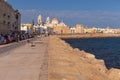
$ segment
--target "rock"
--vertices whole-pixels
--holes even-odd
[[[80,54],[81,52],[84,56],[82,57],[92,60],[90,59],[95,59],[95,55],[94,55],[90,53],[85,52],[84,50],[80,51]]]
[[[111,78],[113,80],[120,80],[120,70],[118,69],[113,68],[111,69],[110,69],[107,73],[110,79]]]
[[[107,69],[105,65],[104,60],[100,60],[96,59],[94,55],[89,53],[87,53],[84,51],[83,50],[81,51],[77,48],[75,48],[74,51],[74,53],[77,53],[81,55],[79,56],[86,58],[86,61],[91,64],[93,64],[96,68],[97,69],[101,72],[102,72],[106,73]]]
[[[85,54],[77,48],[74,48],[73,51],[74,54],[79,54],[80,57],[85,57]]]
[[[93,61],[95,65],[98,69],[100,72],[106,73],[107,71],[107,69],[105,65],[104,60],[97,60],[95,61],[96,60]]]
[[[114,80],[114,77],[113,79],[108,77],[104,63],[104,61],[102,60],[97,60],[93,54],[86,53],[85,51],[82,51],[77,48],[75,48],[73,49],[70,45],[58,38],[53,36],[50,37],[49,45],[49,49],[48,54],[49,54],[48,59],[48,79],[51,80],[111,80],[109,79]]]
[[[75,53],[76,52],[80,52],[80,51],[78,48],[74,48]]]
[[[86,54],[86,58],[95,59],[95,56],[93,54],[87,53]]]

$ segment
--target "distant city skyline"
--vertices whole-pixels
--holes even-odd
[[[42,15],[44,20],[49,16],[50,18],[57,17],[61,22],[62,20],[69,26],[75,26],[77,24],[82,24],[86,26],[105,27],[109,26],[110,27],[120,28],[120,4],[119,6],[120,1],[116,0],[94,0],[90,1],[86,0],[69,0],[71,1],[63,0],[34,0],[29,2],[22,0],[8,0],[6,1],[12,5],[14,9],[19,9],[22,15],[22,23],[27,22],[31,23],[33,18],[36,22],[37,20],[37,16],[41,14]]]

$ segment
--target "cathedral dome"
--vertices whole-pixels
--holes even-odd
[[[52,24],[58,24],[58,19],[57,18],[53,18],[52,20]]]

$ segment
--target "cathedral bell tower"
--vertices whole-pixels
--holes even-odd
[[[50,24],[50,17],[47,17],[46,22],[46,24]]]
[[[40,14],[38,17],[38,24],[39,26],[42,25],[42,16]]]

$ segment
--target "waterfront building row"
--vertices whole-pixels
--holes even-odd
[[[21,15],[19,11],[14,9],[13,8],[9,3],[4,0],[0,0],[0,33],[4,33],[2,34],[7,33],[13,31],[19,31],[20,29],[21,19]]]
[[[30,24],[22,24],[21,29],[22,30],[26,31],[26,32],[31,34],[32,33],[43,33],[47,31],[51,33],[58,34],[76,34],[91,33],[120,33],[120,29],[116,29],[106,28],[98,28],[94,27],[90,28],[89,27],[85,28],[83,24],[76,24],[76,26],[74,27],[70,27],[63,22],[64,21],[59,22],[59,19],[54,17],[51,21],[50,17],[48,17],[46,18],[46,22],[43,22],[42,17],[43,16],[39,15],[37,21],[38,19],[37,25],[34,25],[34,23]]]
[[[84,28],[84,33],[108,33],[106,34],[112,33],[113,34],[120,33],[120,29],[116,29],[110,28],[106,27],[108,28],[98,28],[92,27],[94,28]]]
[[[53,31],[50,31],[56,34],[65,34],[78,33],[84,33],[84,25],[78,24],[77,24],[75,28],[72,28],[65,24],[63,21],[59,22],[59,19],[55,17],[51,20],[50,21],[50,17],[47,17],[46,22],[43,24],[42,16],[40,14],[38,17],[38,24],[36,25],[41,26],[45,26],[49,29]]]

